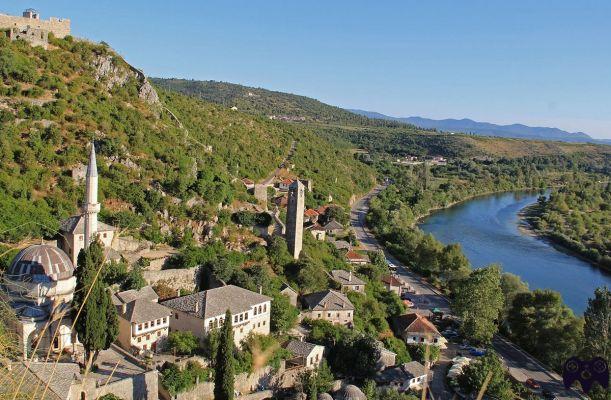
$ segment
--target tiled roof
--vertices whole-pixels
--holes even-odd
[[[224,314],[228,308],[232,314],[236,314],[250,310],[252,306],[271,300],[270,297],[232,285],[228,285],[219,288],[211,289],[193,294],[172,299],[163,302],[162,304],[173,309],[181,311],[203,319],[219,316]]]
[[[74,383],[79,383],[81,379],[79,364],[73,363],[50,363],[34,362],[29,364],[28,368],[29,372],[35,376],[44,385],[49,384],[49,390],[59,398],[63,399],[67,399],[70,393],[70,389]],[[45,390],[41,389],[40,394]]]
[[[304,215],[308,217],[314,217],[319,215],[319,214],[316,210],[310,209],[308,209],[304,211]]]
[[[324,229],[327,230],[339,230],[344,229],[343,225],[338,222],[334,220],[332,220],[325,225],[324,224]]]
[[[289,185],[293,183],[294,182],[293,180],[289,178],[286,178],[282,180],[282,184],[287,185]]]
[[[361,261],[368,261],[368,258],[364,255],[361,254],[354,251],[349,251],[346,253],[346,257],[348,260]]]
[[[365,282],[359,278],[353,273],[343,270],[332,270],[331,273],[332,278],[336,281],[342,285],[365,285]]]
[[[329,206],[328,205],[325,205],[321,206],[317,209],[315,210],[317,211],[319,215],[325,214],[325,213]]]
[[[344,294],[333,290],[326,290],[319,292],[313,293],[303,296],[303,300],[307,309],[314,311],[331,310],[335,311],[348,310],[354,310],[354,306]]]
[[[141,299],[137,299],[126,304],[126,313],[122,315],[121,308],[123,306],[118,306],[118,312],[120,316],[133,323],[142,323],[166,317],[171,315],[171,310],[167,307],[152,301]]]
[[[159,297],[151,286],[145,286],[138,290],[133,289],[117,293],[113,296],[117,298],[113,300],[118,300],[123,303],[127,303],[135,300],[140,299],[156,302]]]
[[[346,241],[342,240],[330,240],[329,242],[333,244],[338,250],[350,250],[352,247],[350,243]]]
[[[383,282],[391,286],[402,286],[402,283],[395,277],[391,275],[387,275],[382,277],[382,282]]]
[[[243,177],[242,182],[247,185],[251,185],[254,184],[254,181],[248,178],[244,178]]]
[[[400,332],[417,333],[423,334],[428,333],[434,335],[440,335],[436,327],[425,317],[419,314],[415,313],[410,313],[399,316],[394,319],[395,326]]]
[[[424,366],[420,363],[416,361],[412,361],[402,365],[402,370],[408,375],[409,379],[420,377],[426,375],[426,370]]]
[[[280,292],[290,291],[296,294],[298,293],[291,287],[291,286],[286,283],[283,283],[280,288]]]
[[[306,357],[315,349],[317,345],[308,342],[304,342],[296,340],[292,340],[284,347],[290,351],[296,356],[301,356]]]
[[[60,230],[67,233],[74,234],[84,234],[84,219],[82,215],[76,215],[72,216],[61,222],[60,226]],[[102,232],[115,231],[116,228],[100,221],[98,221],[98,232]]]

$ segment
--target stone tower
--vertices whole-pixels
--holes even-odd
[[[98,228],[98,214],[100,211],[100,205],[98,202],[98,178],[96,158],[94,143],[92,142],[91,147],[89,164],[87,169],[86,178],[86,196],[82,211],[85,220],[84,223],[84,247],[88,248],[91,241],[97,234]]]
[[[288,193],[288,198],[286,224],[286,235],[288,248],[289,252],[293,255],[294,259],[298,259],[302,248],[304,211],[305,191],[305,186],[298,179],[290,185]]]

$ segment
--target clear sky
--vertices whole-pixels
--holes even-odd
[[[28,7],[37,8],[45,19],[50,15],[71,18],[74,35],[108,43],[133,64],[150,76],[221,80],[306,95],[338,106],[376,111],[395,116],[420,116],[432,118],[467,118],[496,123],[519,123],[557,127],[571,131],[583,131],[597,137],[611,138],[611,1],[533,0],[432,1],[256,0],[211,1],[103,0],[1,0],[0,12],[17,13]]]

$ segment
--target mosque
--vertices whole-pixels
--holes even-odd
[[[70,314],[71,304],[76,286],[75,269],[77,256],[81,249],[88,247],[92,240],[97,237],[106,248],[110,247],[116,228],[97,222],[100,205],[97,200],[98,190],[98,179],[95,150],[92,142],[86,177],[86,196],[80,214],[69,218],[61,224],[59,246],[47,244],[32,245],[20,251],[14,259],[4,275],[2,287],[10,305],[17,317],[12,326],[19,336],[24,356],[27,357],[36,348],[40,353],[51,351],[57,353],[71,349],[76,340],[76,333],[71,330],[72,320]]]

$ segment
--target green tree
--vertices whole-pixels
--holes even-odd
[[[610,360],[611,354],[611,292],[606,286],[595,289],[594,298],[588,299],[588,306],[584,314],[585,323],[584,326],[584,352],[590,357],[600,356],[607,360]]]
[[[272,303],[271,301],[270,322],[272,331],[280,333],[285,333],[294,326],[299,315],[299,310],[291,304],[288,297],[280,293],[274,293]]]
[[[191,354],[198,349],[199,345],[199,340],[192,332],[188,331],[175,331],[168,334],[167,347],[168,349],[176,352],[179,354]]]
[[[147,285],[147,283],[143,276],[142,265],[135,264],[127,274],[125,279],[121,287],[122,290],[132,290],[130,289],[139,290]]]
[[[583,336],[583,320],[575,317],[572,311],[562,301],[560,294],[554,291],[540,289],[530,292],[520,293],[515,296],[512,306],[509,311],[507,320],[512,339],[523,348],[544,362],[556,368],[560,368],[566,359],[575,354],[581,347]]]
[[[293,258],[289,252],[286,241],[282,238],[277,236],[273,238],[271,243],[268,248],[268,258],[273,267],[275,272],[280,273],[283,271],[284,266],[292,262],[293,262]]]
[[[112,393],[108,393],[104,395],[100,397],[99,396],[99,400],[123,400],[123,399]]]
[[[214,398],[218,400],[234,400],[234,354],[234,342],[231,311],[227,310],[225,316],[223,325],[221,328],[220,342],[216,356],[215,371],[215,377]]]
[[[449,244],[442,249],[440,256],[440,276],[444,284],[452,288],[461,280],[468,277],[471,269],[469,261],[463,253],[459,244]]]
[[[438,346],[430,345],[428,347],[428,360],[427,357],[427,344],[416,344],[408,346],[409,353],[412,359],[419,362],[423,364],[428,361],[430,362],[434,362],[438,360],[440,355],[440,350]]]
[[[466,337],[477,342],[484,343],[490,343],[498,328],[497,323],[498,318],[503,306],[503,296],[500,285],[500,267],[496,265],[492,265],[485,268],[479,269],[472,271],[468,278],[462,281],[457,286],[453,306],[454,309],[463,321],[461,327],[462,334]]]
[[[102,245],[98,241],[94,241],[88,248],[81,250],[78,259],[78,267],[75,273],[77,281],[73,303],[73,318],[77,320],[75,327],[79,340],[83,344],[85,351],[86,368],[89,369],[97,357],[100,350],[109,348],[118,336],[118,320],[115,307],[111,299],[111,293],[104,287],[100,271],[104,263],[104,257]],[[79,315],[77,311],[83,307]]]
[[[465,392],[472,394],[477,394],[480,390],[488,374],[492,374],[490,381],[485,392],[489,397],[501,400],[513,400],[515,396],[511,388],[511,382],[507,379],[503,365],[497,354],[489,350],[486,355],[464,367],[463,373],[458,378],[458,383]]]
[[[371,377],[375,374],[377,365],[380,355],[380,351],[378,345],[373,337],[356,333],[352,333],[345,336],[331,349],[328,357],[330,365],[335,372],[360,379]]]
[[[528,284],[520,279],[520,277],[514,274],[508,273],[503,273],[501,276],[501,282],[500,284],[504,299],[503,314],[503,319],[506,319],[507,315],[515,297],[517,294],[522,293],[528,292],[529,290]]]

